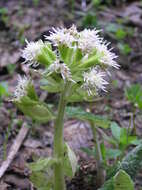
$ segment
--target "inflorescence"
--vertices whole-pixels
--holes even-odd
[[[53,29],[49,36],[45,36],[46,42],[40,40],[36,42],[27,42],[27,45],[23,51],[22,49],[22,56],[25,60],[26,64],[35,66],[39,63],[38,56],[42,54],[42,51],[47,44],[53,44],[57,48],[56,52],[51,50],[54,53],[56,53],[56,58],[53,62],[49,64],[47,69],[49,74],[57,73],[60,74],[64,81],[70,81],[75,83],[78,82],[73,79],[74,72],[72,72],[72,67],[70,67],[70,63],[64,63],[60,56],[59,49],[63,46],[68,47],[66,48],[77,50],[77,49],[81,52],[82,56],[82,60],[87,60],[92,56],[96,56],[98,62],[96,65],[95,60],[87,69],[77,70],[80,63],[76,62],[76,73],[81,71],[82,81],[83,81],[81,87],[87,91],[88,95],[92,95],[96,94],[99,90],[106,91],[106,86],[108,83],[106,80],[107,70],[111,67],[118,69],[119,67],[115,59],[118,57],[112,51],[112,49],[109,49],[109,43],[103,40],[99,35],[100,31],[95,29],[85,29],[79,32],[74,24],[70,29],[62,28],[56,28],[58,29],[53,28]],[[15,93],[15,97],[20,97],[24,95],[25,91],[25,87],[27,83],[25,78],[23,79],[19,78],[19,83]]]

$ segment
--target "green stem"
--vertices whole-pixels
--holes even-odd
[[[134,108],[133,113],[133,125],[132,134],[135,135],[136,135],[136,129],[135,120],[136,108]]]
[[[57,117],[55,123],[54,140],[54,158],[60,161],[54,166],[54,190],[64,190],[66,189],[64,175],[62,157],[63,159],[64,149],[63,132],[63,122],[65,109],[67,101],[66,100],[66,96],[68,92],[70,85],[67,83],[66,83],[63,91],[60,96],[60,98],[58,108],[58,112]]]
[[[101,150],[99,141],[98,137],[98,133],[94,124],[95,123],[91,123],[91,127],[93,134],[94,141],[95,145],[96,153],[96,157],[97,173],[97,186],[99,187],[104,184],[105,180],[105,171],[103,165],[103,160]]]

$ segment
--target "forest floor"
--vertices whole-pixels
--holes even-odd
[[[95,10],[97,20],[94,22],[103,29],[103,34],[107,40],[111,41],[118,56],[118,61],[121,67],[118,71],[113,71],[112,76],[113,79],[107,94],[103,95],[94,102],[89,104],[83,103],[83,107],[91,109],[96,114],[106,116],[113,121],[115,121],[122,127],[128,128],[130,120],[132,115],[133,109],[132,105],[126,100],[125,93],[125,89],[132,84],[137,83],[142,84],[142,3],[139,1],[133,1],[130,3],[109,7],[99,10]],[[44,35],[49,33],[49,31],[52,27],[69,26],[76,24],[80,30],[88,24],[85,19],[89,9],[91,16],[94,12],[94,9],[87,6],[85,11],[81,6],[80,0],[73,8],[63,1],[58,4],[52,1],[46,0],[41,0],[37,5],[31,0],[20,1],[16,0],[5,1],[1,0],[0,3],[0,83],[5,83],[8,87],[8,93],[12,94],[17,83],[17,78],[18,74],[28,74],[29,70],[21,62],[23,61],[20,55],[20,49],[23,49],[25,43],[24,39],[30,40],[36,40],[40,38],[44,39]],[[29,173],[25,163],[32,161],[33,157],[46,156],[50,156],[52,151],[53,137],[53,122],[46,125],[37,125],[28,134],[25,140],[13,161],[1,180],[0,185],[1,190],[24,190],[33,189],[29,179]],[[76,176],[68,185],[68,190],[82,190],[80,189],[90,190],[94,189],[94,180],[96,173],[94,159],[81,151],[81,147],[91,147],[93,144],[92,135],[88,124],[74,119],[70,120],[65,118],[65,122],[64,137],[77,154],[81,164],[80,169]],[[30,122],[18,111],[13,103],[8,101],[10,97],[5,97],[0,105],[0,164],[2,162],[9,150],[18,132],[23,121]],[[47,93],[40,91],[38,82],[36,82],[36,89],[40,98],[48,103],[56,103],[58,97],[55,95],[52,96]],[[142,117],[136,109],[135,119],[136,131],[137,136],[142,137]],[[117,26],[121,25],[126,33],[124,38],[120,37],[116,38],[112,30],[113,26]],[[140,172],[135,182],[137,190],[142,186],[142,173]],[[127,50],[118,47],[125,43],[131,47],[131,52],[126,52]],[[7,11],[2,12],[1,10],[4,6]],[[91,27],[94,23],[89,20]],[[131,35],[129,32],[131,29]]]

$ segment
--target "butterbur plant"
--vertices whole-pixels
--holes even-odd
[[[49,36],[45,36],[46,41],[44,42],[41,40],[34,42],[30,42],[26,41],[27,45],[22,51],[22,56],[25,60],[24,63],[28,66],[35,69],[37,65],[43,65],[44,69],[39,71],[39,74],[41,78],[40,89],[46,90],[50,93],[59,93],[60,96],[57,113],[54,113],[45,102],[41,102],[38,97],[34,88],[34,82],[32,79],[25,77],[19,77],[19,82],[15,92],[14,103],[22,110],[24,114],[29,116],[34,120],[40,122],[47,122],[54,119],[54,136],[53,157],[46,160],[46,164],[47,173],[53,169],[53,177],[50,176],[51,181],[47,184],[51,184],[45,189],[66,190],[65,180],[65,176],[72,177],[75,173],[77,162],[75,155],[67,143],[64,143],[63,135],[64,121],[64,114],[66,105],[70,102],[92,101],[101,91],[107,91],[108,80],[106,80],[107,76],[110,76],[109,72],[109,68],[113,67],[117,69],[120,67],[115,61],[116,55],[109,48],[109,44],[99,36],[100,31],[93,29],[85,29],[79,32],[74,25],[68,29],[66,28],[53,28]]]

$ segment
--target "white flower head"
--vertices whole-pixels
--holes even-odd
[[[78,37],[78,32],[76,26],[73,24],[68,30],[68,31],[72,36],[77,37]]]
[[[62,45],[66,45],[68,47],[72,47],[73,44],[76,40],[77,30],[74,24],[72,27],[68,29],[64,28],[56,28],[58,29],[53,28],[53,32],[49,32],[51,33],[50,36],[45,36],[47,40],[48,40],[52,41],[55,46],[57,46],[61,44]]]
[[[49,75],[53,73],[53,72],[60,73],[64,81],[65,80],[75,82],[72,80],[72,76],[69,68],[66,64],[58,62],[60,61],[58,60],[57,60],[52,64],[50,65],[48,69],[49,73]]]
[[[39,64],[38,63],[37,58],[40,53],[41,53],[41,49],[45,46],[44,42],[41,40],[40,40],[36,42],[29,42],[26,40],[27,45],[22,51],[22,56],[25,60],[24,64],[25,63],[27,63],[29,67],[31,65],[35,66]]]
[[[78,48],[81,49],[84,54],[90,54],[98,45],[101,41],[102,40],[99,36],[98,34],[100,31],[95,29],[91,30],[92,29],[84,29],[83,31],[79,32],[78,44]]]
[[[82,87],[86,90],[87,90],[88,94],[89,95],[93,95],[94,91],[96,93],[100,90],[107,92],[106,91],[106,86],[108,83],[104,78],[106,75],[106,73],[98,70],[94,68],[92,68],[89,72],[85,72],[83,75],[84,79],[84,83]]]
[[[56,60],[55,62],[51,64],[48,68],[49,73],[53,73],[54,72],[59,73],[60,71],[60,65],[61,65],[59,61],[60,60]]]
[[[31,80],[26,77],[27,76],[21,77],[19,74],[18,77],[18,83],[14,92],[14,96],[13,101],[20,101],[21,98],[27,95],[27,88],[31,81]]]
[[[102,64],[113,67],[117,69],[120,67],[119,64],[116,63],[115,59],[117,58],[116,54],[111,51],[113,49],[109,49],[108,46],[110,43],[103,42],[103,43],[98,45],[97,48],[97,50],[100,54],[101,55],[100,60]]]
[[[66,64],[62,63],[60,67],[60,69],[63,80],[66,80],[74,82],[72,79],[72,76],[69,68]]]

